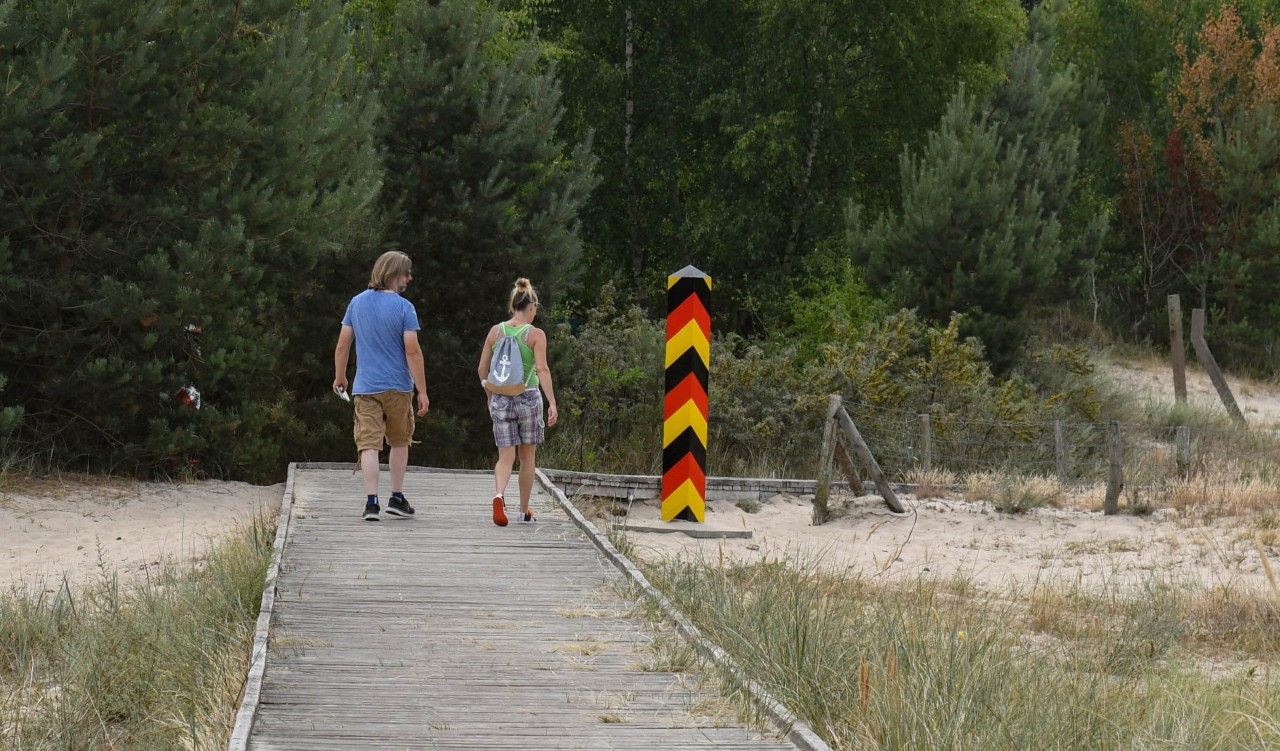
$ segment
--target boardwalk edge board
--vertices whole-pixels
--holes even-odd
[[[616,497],[634,500],[653,500],[661,497],[662,475],[609,474],[555,469],[545,469],[546,475],[560,486],[568,488],[571,495],[586,494],[604,497]],[[707,500],[721,500],[736,501],[750,498],[763,501],[777,494],[811,495],[816,493],[818,481],[807,479],[722,477],[708,476],[706,480]],[[848,483],[843,480],[831,481],[831,489],[848,490]],[[896,492],[909,493],[911,486],[891,482],[891,486]],[[876,494],[876,484],[868,479],[864,483],[867,493]]]
[[[290,462],[278,518],[271,562],[268,569],[258,618],[256,624],[250,667],[228,747],[229,751],[245,751],[257,712],[266,665],[270,627],[273,613],[277,582],[285,543],[287,538],[293,498],[295,475],[299,465]]]
[[[799,718],[774,698],[761,686],[745,674],[729,654],[703,636],[698,628],[682,614],[668,598],[656,589],[634,563],[617,549],[569,500],[543,469],[537,468],[536,475],[539,483],[560,505],[573,522],[588,536],[605,557],[609,560],[658,607],[665,617],[669,618],[702,656],[725,671],[744,687],[751,698],[767,715],[790,742],[802,751],[832,751],[831,747]]]

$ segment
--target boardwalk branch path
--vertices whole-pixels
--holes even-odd
[[[553,749],[794,749],[788,743],[744,729],[721,703],[684,674],[654,670],[653,633],[633,615],[618,572],[543,491],[535,490],[536,523],[494,527],[489,517],[490,474],[410,471],[404,492],[418,510],[418,518],[361,522],[362,485],[349,470],[301,467],[293,474],[288,532],[277,582],[264,677],[247,746],[250,751],[356,749],[522,750]]]

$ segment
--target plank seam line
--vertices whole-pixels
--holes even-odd
[[[410,465],[406,467],[406,473],[410,474],[425,473],[469,475],[493,475],[493,469],[458,469]],[[353,476],[360,471],[360,464],[353,462],[299,462],[294,465],[300,470],[342,470],[351,472]],[[389,464],[383,463],[379,465],[379,472],[389,471]]]
[[[290,462],[279,515],[271,562],[268,569],[258,618],[256,624],[249,671],[246,680],[242,699],[228,746],[229,751],[245,751],[255,718],[261,695],[262,684],[265,673],[270,627],[274,605],[277,581],[291,517],[296,465]]]
[[[535,473],[542,487],[555,498],[570,518],[623,574],[642,591],[695,647],[701,655],[725,671],[744,687],[752,700],[759,706],[794,745],[802,751],[832,751],[831,747],[797,716],[769,694],[765,688],[747,676],[728,653],[702,635],[701,631],[679,611],[669,598],[656,589],[634,563],[617,549],[569,500],[540,467]]]

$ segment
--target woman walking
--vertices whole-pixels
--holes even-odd
[[[520,463],[519,476],[520,508],[517,521],[534,522],[530,501],[535,475],[535,458],[537,446],[544,441],[544,427],[556,425],[558,414],[551,375],[547,363],[547,341],[545,333],[532,325],[539,308],[537,295],[528,279],[520,278],[515,283],[509,299],[509,320],[492,326],[482,348],[478,369],[481,385],[485,387],[498,455],[495,471],[495,494],[492,502],[493,522],[500,527],[508,524],[504,494],[518,455]],[[512,372],[522,373],[513,386],[499,386]],[[547,413],[544,425],[542,397],[544,391],[547,403]],[[512,359],[518,347],[519,363]],[[495,353],[501,346],[502,351],[495,363]]]

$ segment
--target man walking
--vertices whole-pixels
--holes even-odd
[[[423,358],[417,334],[420,327],[413,304],[401,296],[412,278],[410,258],[402,252],[390,251],[379,257],[373,268],[367,289],[351,299],[344,317],[334,356],[335,372],[333,390],[341,396],[348,391],[347,368],[352,341],[356,350],[356,377],[351,392],[355,405],[354,433],[367,499],[362,519],[377,521],[381,510],[378,496],[379,454],[384,442],[390,447],[391,496],[387,503],[387,514],[410,518],[416,513],[403,494],[403,482],[408,462],[408,452],[415,426],[414,393],[416,389],[416,416],[424,416],[429,408]]]

